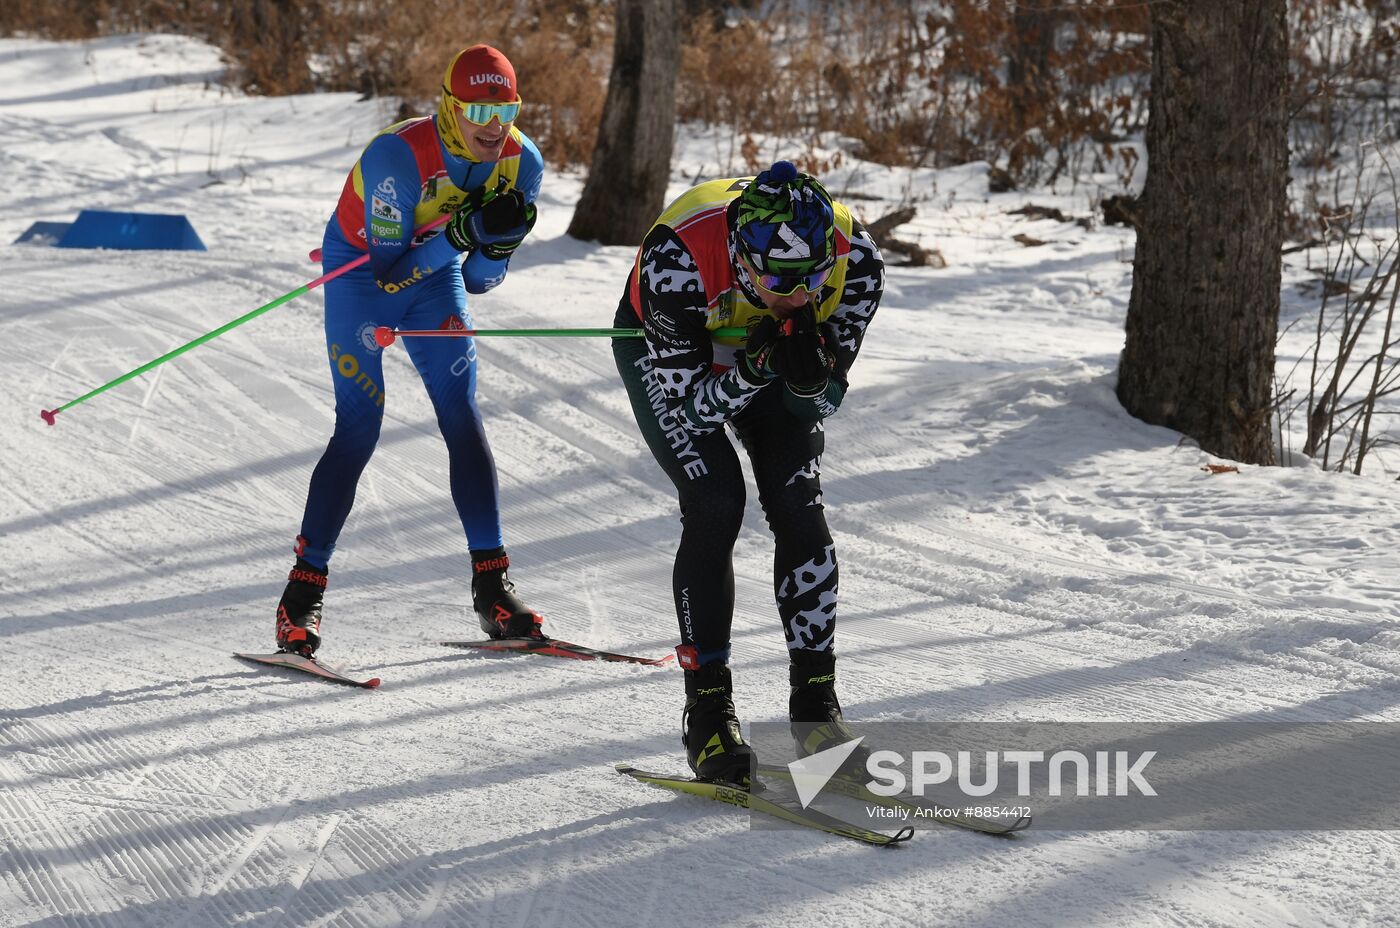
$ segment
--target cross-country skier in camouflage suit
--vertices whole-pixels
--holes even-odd
[[[618,327],[644,325],[645,339],[613,339],[613,352],[645,442],[679,493],[682,533],[672,581],[682,643],[676,650],[685,674],[686,700],[682,725],[688,760],[698,777],[743,782],[753,753],[738,729],[728,664],[734,601],[732,554],[745,507],[745,486],[738,456],[723,427],[731,427],[751,459],[763,510],[775,538],[774,589],[791,659],[789,713],[801,752],[810,754],[851,738],[836,697],[834,636],[838,583],[837,558],[822,506],[819,465],[824,445],[823,421],[837,412],[847,389],[848,375],[883,292],[883,260],[870,236],[818,181],[780,160],[756,178],[722,179],[695,186],[666,208],[644,239],[615,321]],[[714,329],[745,326],[746,338],[716,338]]]

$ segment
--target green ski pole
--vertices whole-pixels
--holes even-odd
[[[41,418],[51,426],[55,424],[56,416],[61,413],[157,367],[277,307],[282,305],[339,276],[367,262],[370,255],[366,254],[291,291],[233,320],[190,341],[155,359],[108,382],[54,409],[41,410]],[[426,232],[444,223],[450,218],[450,214],[440,217],[418,229],[415,234]]]

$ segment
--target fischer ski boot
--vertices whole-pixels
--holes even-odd
[[[684,672],[687,700],[682,715],[683,743],[686,748],[689,765],[699,779],[748,786],[753,755],[752,749],[743,739],[732,700],[732,686],[729,668],[726,664],[716,661]]]
[[[482,628],[491,639],[514,638],[544,638],[541,615],[528,608],[516,595],[514,585],[506,574],[510,561],[503,547],[489,550],[472,552],[473,566],[472,593],[473,605]]]
[[[810,756],[855,740],[857,736],[845,722],[835,690],[835,654],[831,651],[817,652],[793,649],[790,653],[790,699],[789,703],[790,729],[799,757]],[[840,772],[854,774],[864,770],[869,751],[858,745],[841,767]]]
[[[278,650],[312,657],[321,643],[319,628],[322,618],[323,594],[327,584],[327,573],[298,557],[289,575],[288,582],[277,608],[275,633]]]

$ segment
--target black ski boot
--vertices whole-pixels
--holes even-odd
[[[472,592],[474,609],[478,616],[481,627],[491,639],[512,638],[543,638],[542,617],[524,605],[515,594],[515,587],[506,574],[511,561],[503,548],[472,552],[473,566]]]
[[[857,737],[844,720],[835,689],[835,654],[831,651],[817,652],[793,649],[790,653],[790,728],[799,757],[805,757],[853,741]],[[869,752],[862,746],[858,746],[840,769],[853,774],[863,771]]]
[[[705,780],[729,782],[741,785],[748,785],[753,751],[743,739],[733,703],[731,678],[728,666],[720,662],[714,662],[684,672],[687,699],[682,718],[683,738],[689,764],[698,778]]]
[[[327,584],[327,573],[298,557],[289,575],[288,582],[277,608],[275,633],[278,650],[312,657],[320,644],[319,628],[322,618],[323,594]]]

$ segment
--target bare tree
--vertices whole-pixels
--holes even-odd
[[[675,117],[675,92],[679,53],[680,0],[618,0],[613,64],[589,175],[567,233],[576,238],[611,244],[639,244],[664,203],[674,139]]]
[[[1057,21],[1064,11],[1054,0],[1023,0],[1015,5],[1007,50],[1007,84],[1013,112],[1013,130],[1018,133],[1026,132],[1040,118],[1054,89],[1054,81],[1051,72],[1050,55],[1054,49]]]
[[[1141,204],[1133,282],[1116,393],[1126,409],[1138,418],[1183,432],[1211,453],[1250,464],[1275,462],[1270,416],[1281,279],[1281,252],[1287,176],[1286,106],[1287,32],[1284,0],[1160,0],[1152,6],[1152,87],[1147,138],[1148,172]]]

